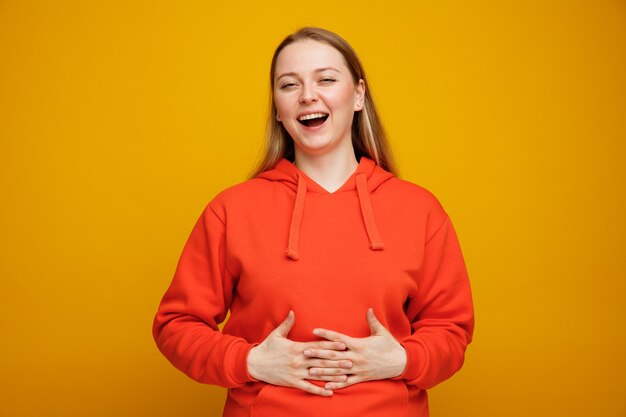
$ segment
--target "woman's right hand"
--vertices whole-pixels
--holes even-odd
[[[313,384],[307,380],[316,380],[332,382],[345,382],[353,364],[348,360],[337,361],[312,357],[305,357],[303,352],[307,349],[316,349],[324,351],[342,351],[346,349],[346,345],[342,342],[324,341],[305,343],[291,341],[287,336],[295,323],[295,314],[291,310],[286,319],[266,337],[264,341],[250,350],[247,360],[249,374],[254,378],[270,384],[297,388],[313,394],[325,396],[331,396],[333,391]],[[331,369],[328,373],[335,375],[312,376],[308,371],[311,367]]]

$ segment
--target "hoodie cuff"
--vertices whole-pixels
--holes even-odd
[[[232,374],[230,376],[234,382],[240,385],[250,382],[256,382],[257,380],[250,375],[248,371],[247,358],[251,349],[260,343],[239,343],[231,348],[230,358],[230,363],[233,364]]]
[[[426,353],[422,345],[418,343],[411,337],[407,337],[399,341],[405,350],[407,357],[407,363],[403,373],[390,379],[394,380],[413,380],[418,378],[426,362]]]

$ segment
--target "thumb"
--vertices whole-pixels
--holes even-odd
[[[276,334],[283,337],[287,337],[288,334],[293,327],[295,323],[295,313],[291,310],[290,309],[289,313],[286,318],[275,330]]]
[[[368,324],[370,328],[372,334],[378,334],[382,333],[386,330],[384,327],[375,316],[372,308],[369,308],[366,316]]]

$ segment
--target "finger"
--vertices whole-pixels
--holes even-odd
[[[348,336],[341,333],[326,329],[317,328],[312,331],[316,336],[321,337],[325,339],[337,342],[341,342],[345,343],[347,347],[350,347],[351,345],[352,338]]]
[[[359,382],[362,382],[360,378],[355,376],[351,376],[344,382],[329,382],[323,387],[329,390],[336,390],[348,387],[349,386],[353,385]]]
[[[332,390],[325,389],[324,387],[320,387],[309,382],[305,380],[299,380],[295,385],[295,387],[307,392],[318,395],[325,396],[332,396],[333,394]]]
[[[339,360],[341,361],[333,360],[325,360],[314,358],[307,358],[306,363],[307,367],[312,368],[336,368],[351,369],[353,365],[353,362],[349,360]]]
[[[307,349],[303,351],[303,355],[308,358],[328,359],[337,361],[346,360],[350,360],[350,351],[342,351],[319,349]]]
[[[342,375],[346,375],[351,373],[352,371],[348,369],[336,368],[310,368],[309,370],[309,374],[315,376],[325,376]]]
[[[379,334],[385,331],[386,330],[384,327],[376,317],[374,313],[372,308],[369,308],[366,315],[366,318],[371,331],[371,334]]]
[[[295,313],[291,310],[290,310],[286,318],[275,330],[277,334],[283,337],[287,337],[287,336],[295,323]]]
[[[335,376],[329,375],[331,376],[323,375],[317,375],[315,376],[308,376],[307,379],[312,380],[316,380],[328,382],[345,382],[349,376],[345,375],[333,375]]]
[[[318,349],[336,350],[341,351],[346,350],[347,347],[344,342],[326,341],[319,341],[315,342],[305,343],[305,348]]]

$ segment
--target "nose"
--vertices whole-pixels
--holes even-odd
[[[317,94],[314,88],[314,86],[309,83],[304,83],[302,88],[301,93],[300,99],[301,103],[309,103],[317,101]]]

